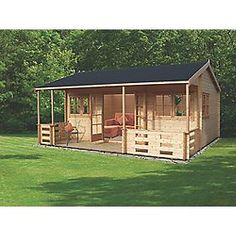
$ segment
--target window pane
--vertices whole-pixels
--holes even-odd
[[[163,96],[161,95],[157,95],[156,98],[156,115],[159,116],[163,116]]]
[[[70,113],[73,114],[78,114],[79,112],[78,105],[79,101],[78,103],[78,97],[70,97]]]
[[[172,114],[171,115],[172,111],[172,100],[171,95],[165,95],[163,96],[164,98],[164,114],[162,115],[167,116],[171,116]]]
[[[84,96],[83,99],[83,114],[88,114],[89,112],[89,101],[88,96]]]
[[[175,109],[176,107],[175,112],[176,114],[174,115],[179,116],[185,116],[186,114],[186,95],[175,95]]]
[[[203,117],[209,117],[209,94],[207,93],[203,93],[202,96],[202,113]]]

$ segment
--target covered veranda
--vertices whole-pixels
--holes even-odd
[[[199,123],[199,118],[197,110],[199,109],[198,103],[199,91],[197,86],[186,83],[160,83],[162,84],[145,85],[93,87],[92,88],[46,89],[50,93],[51,101],[51,122],[47,124],[41,124],[40,105],[40,90],[37,90],[38,118],[38,144],[76,148],[84,150],[90,150],[117,153],[126,153],[138,155],[152,156],[177,159],[186,159],[192,154],[199,150],[197,139]],[[113,138],[108,138],[104,135],[106,127],[104,97],[113,95],[120,96],[120,104],[122,116],[121,127],[121,135]],[[64,120],[55,123],[54,116],[54,105],[55,107],[54,94],[58,91],[64,91]],[[87,110],[86,114],[73,114],[71,102],[73,97],[80,97],[87,100]],[[78,143],[77,140],[77,134],[72,135],[69,143],[67,146],[67,138],[64,128],[68,121],[72,122],[76,130],[78,130]],[[185,112],[181,115],[177,114],[176,106],[174,104],[176,95],[184,97],[181,107]],[[134,103],[132,107],[133,111],[129,109],[129,115],[132,111],[134,115],[134,122],[133,126],[127,125],[127,106],[130,102]],[[159,108],[167,114],[159,114]],[[130,101],[130,95],[134,96],[134,100]],[[111,103],[115,106],[114,102],[110,96]]]

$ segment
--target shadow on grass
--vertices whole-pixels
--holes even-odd
[[[158,168],[149,172],[137,172],[135,177],[118,179],[109,177],[84,177],[69,179],[63,181],[53,182],[47,182],[33,189],[48,193],[50,197],[45,203],[45,205],[64,206],[88,205],[97,206],[180,206],[215,206],[227,205],[229,206],[236,205],[236,154],[226,157],[220,156],[216,156],[208,158],[203,157],[187,165],[170,165],[167,169],[160,171]],[[54,195],[53,200],[50,194]]]
[[[35,132],[21,132],[17,133],[0,133],[0,136],[5,137],[15,137],[13,138],[17,137],[22,138],[26,138],[37,137],[37,133]]]
[[[15,154],[13,155],[0,155],[0,160],[12,159],[21,160],[37,160],[41,158],[41,155],[37,155],[33,154],[32,155],[28,155],[24,154],[26,155],[18,154],[20,155]]]

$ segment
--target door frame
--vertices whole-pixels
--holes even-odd
[[[91,118],[90,116],[91,124],[91,142],[102,140],[104,140],[104,94],[94,94],[90,95],[90,110]],[[96,114],[94,115],[94,108],[96,109],[95,112],[96,113],[97,111],[97,103],[94,104],[95,99],[98,99],[96,98],[101,98],[102,103],[101,106],[101,114]],[[101,133],[93,133],[93,125],[101,126]],[[94,125],[93,121],[94,116],[102,116],[101,117],[101,123],[95,123]]]
[[[147,129],[147,97],[146,93],[135,93],[135,129]],[[143,104],[141,109],[143,109],[144,116],[138,115],[139,106],[138,101],[138,96],[142,97],[143,101],[142,99]],[[140,124],[138,128],[138,117],[140,117],[143,121],[144,122],[143,126],[143,128]]]

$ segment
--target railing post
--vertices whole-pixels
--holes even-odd
[[[41,144],[42,139],[41,136],[41,124],[37,124],[38,140],[38,144]]]
[[[182,141],[183,145],[183,160],[186,160],[187,158],[187,137],[185,132],[183,132],[183,143]]]
[[[189,137],[189,133],[184,132],[183,135],[183,160],[188,160],[190,155],[188,154],[190,153],[189,150],[189,140],[190,142]]]
[[[50,143],[51,145],[55,145],[55,125],[50,124]]]

